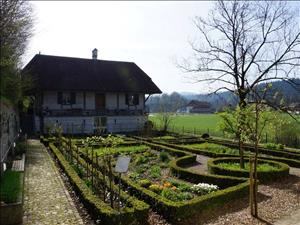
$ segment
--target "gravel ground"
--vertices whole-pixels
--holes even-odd
[[[192,218],[185,224],[194,225],[261,225],[266,224],[270,225],[280,218],[291,213],[300,208],[300,174],[299,169],[295,169],[299,175],[299,176],[291,175],[275,183],[271,183],[267,185],[259,185],[259,191],[258,198],[259,202],[258,207],[258,211],[259,219],[252,218],[250,215],[249,201],[247,197],[227,203],[218,209],[213,209],[208,213],[200,214]]]
[[[196,160],[197,161],[193,163],[184,167],[185,168],[191,170],[193,172],[197,172],[203,174],[208,174],[208,170],[207,163],[208,160],[212,158],[205,156],[201,155],[197,155]]]

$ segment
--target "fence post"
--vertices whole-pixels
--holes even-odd
[[[251,155],[249,158],[249,163],[250,169],[249,174],[250,182],[249,191],[250,193],[249,192],[250,207],[251,215],[254,215],[254,184],[253,175],[254,175],[253,166],[254,160]]]
[[[79,148],[80,147],[76,146],[76,154],[77,168],[79,163],[79,157],[78,159],[79,155]]]
[[[85,161],[86,165],[86,176],[88,180],[89,174],[89,164],[87,163],[88,155],[88,151],[89,151],[87,147],[86,152],[86,157],[85,155],[86,159]]]
[[[92,166],[91,171],[91,183],[92,189],[93,191],[94,179],[94,173],[93,175],[94,171],[94,162],[93,161],[94,157],[94,153],[93,148],[92,146],[92,150],[91,154],[92,152],[91,157],[91,168]]]

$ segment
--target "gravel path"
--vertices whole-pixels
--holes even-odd
[[[25,189],[24,204],[24,224],[32,225],[39,224],[47,225],[60,224],[70,225],[77,224],[79,225],[84,224],[69,194],[66,189],[55,165],[44,146],[37,140],[29,140],[29,146],[26,155]]]
[[[300,169],[296,168],[291,168],[289,177],[284,178],[279,181],[263,185],[259,185],[258,202],[259,200],[258,209],[259,220],[252,217],[251,218],[248,196],[238,200],[230,201],[221,207],[212,209],[208,212],[200,213],[188,221],[188,224],[193,225],[300,225]]]
[[[194,172],[197,172],[203,174],[208,174],[207,161],[211,158],[206,156],[201,155],[197,155],[196,162],[192,164],[186,166],[183,168],[188,168],[190,170]]]

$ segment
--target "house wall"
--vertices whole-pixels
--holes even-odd
[[[82,92],[76,92],[76,104],[70,105],[62,105],[57,103],[57,92],[55,91],[45,91],[43,94],[43,108],[47,108],[51,110],[68,109],[74,108],[79,109],[83,109],[84,107],[84,93]],[[126,105],[126,101],[125,98],[126,94],[124,93],[119,93],[119,109],[143,109],[144,107],[144,94],[139,94],[139,104],[135,106],[130,106]],[[109,110],[118,109],[118,105],[117,93],[107,93],[105,94],[106,98],[106,109],[111,109]],[[87,92],[85,93],[86,97],[86,109],[89,110],[94,110],[95,108],[95,93],[93,92]]]
[[[86,109],[91,110],[95,109],[95,93],[91,92],[86,92]]]
[[[90,134],[94,133],[94,129],[96,128],[95,123],[95,117],[83,116],[81,117],[44,117],[44,132],[48,132],[53,130],[54,126],[59,125],[63,127],[63,133],[83,133]],[[137,131],[143,129],[144,124],[147,120],[147,116],[108,116],[107,119],[107,123],[106,128],[108,133],[117,133]],[[36,115],[35,120],[35,127],[37,132],[39,132],[40,126],[40,119]]]

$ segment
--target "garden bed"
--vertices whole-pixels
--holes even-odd
[[[147,221],[149,206],[146,204],[132,197],[128,196],[125,192],[121,191],[121,199],[124,203],[124,204],[121,210],[113,208],[108,204],[100,199],[92,190],[87,184],[77,173],[69,162],[65,158],[58,148],[51,143],[50,148],[59,162],[64,171],[70,180],[70,184],[71,183],[84,204],[92,215],[95,220],[100,220],[104,224],[143,224],[146,219]],[[116,186],[113,190],[117,191]]]
[[[6,170],[3,175],[0,182],[0,224],[10,225],[17,224],[21,224],[23,220],[23,202],[22,195],[24,182],[24,173],[10,170]]]
[[[247,160],[250,160],[245,157],[245,169],[241,169],[239,166],[239,158],[220,158],[212,159],[208,161],[208,168],[211,173],[214,174],[230,176],[239,177],[249,177],[249,164]],[[267,160],[260,160],[259,158],[258,162],[257,173],[258,179],[262,182],[272,181],[286,176],[289,174],[289,168],[286,164],[278,162]]]

